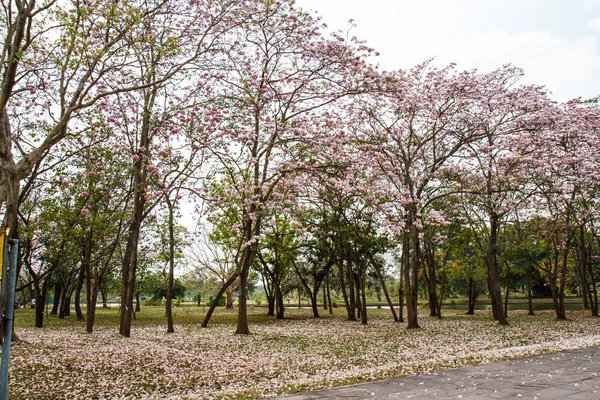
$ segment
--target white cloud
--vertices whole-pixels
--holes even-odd
[[[598,33],[600,33],[600,18],[595,18],[589,22],[587,26],[594,31]]]
[[[440,43],[438,63],[456,62],[459,68],[466,69],[476,68],[482,72],[488,72],[504,64],[510,63],[525,70],[524,83],[533,83],[547,86],[553,94],[553,98],[559,101],[565,101],[575,97],[590,98],[600,93],[600,88],[597,84],[597,76],[600,69],[600,59],[598,55],[596,39],[589,37],[571,41],[555,36],[548,32],[526,32],[511,34],[499,30],[472,37],[446,40]]]
[[[584,8],[590,10],[594,10],[600,8],[600,0],[584,0]]]
[[[525,72],[524,83],[533,83],[547,86],[552,91],[554,100],[563,101],[576,97],[590,98],[600,94],[600,39],[596,32],[600,32],[600,0],[569,2],[543,0],[491,0],[487,2],[472,0],[462,0],[456,3],[447,1],[415,2],[391,0],[376,0],[368,8],[362,0],[297,0],[300,6],[318,9],[333,28],[344,28],[347,18],[354,18],[359,26],[354,33],[382,53],[378,60],[383,69],[392,70],[401,68],[407,69],[432,57],[437,57],[436,64],[441,66],[455,61],[461,69],[477,69],[485,73],[508,63],[523,68]],[[582,15],[581,22],[565,23],[563,17],[565,15]]]

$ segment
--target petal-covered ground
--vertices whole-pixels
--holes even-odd
[[[92,334],[86,334],[82,326],[18,329],[19,340],[12,348],[10,374],[10,394],[12,399],[66,398],[71,399],[117,399],[121,398],[172,399],[252,398],[396,376],[408,375],[540,353],[600,344],[600,319],[589,317],[582,312],[571,312],[568,321],[556,321],[549,311],[532,316],[512,314],[509,326],[498,326],[487,313],[474,316],[451,314],[441,320],[422,316],[420,322],[422,329],[408,331],[403,324],[394,323],[387,314],[374,312],[367,326],[337,318],[297,319],[251,324],[249,336],[233,335],[235,328],[232,324],[215,324],[205,330],[195,325],[176,326],[176,333],[166,334],[164,326],[137,326],[132,329],[131,338],[122,338],[115,327],[100,327]],[[300,311],[287,313],[295,317],[308,315]]]

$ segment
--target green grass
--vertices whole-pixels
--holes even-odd
[[[201,323],[208,309],[207,305],[199,307],[191,303],[187,303],[182,306],[173,308],[174,323],[180,325],[192,325]],[[134,326],[154,326],[167,325],[166,316],[164,306],[142,306],[141,311],[136,313],[136,317],[132,324]],[[99,307],[96,312],[95,327],[102,327],[119,326],[119,307],[105,308]],[[56,315],[45,313],[44,326],[51,327],[84,326],[85,322],[77,320],[73,309],[71,315],[61,319]],[[235,324],[237,320],[237,310],[228,310],[223,307],[218,307],[212,317],[209,324]],[[15,313],[15,328],[24,328],[34,326],[35,316],[35,309],[17,309]],[[272,323],[275,319],[266,315],[266,307],[252,306],[248,307],[248,315],[249,323]],[[285,319],[297,319],[312,318],[312,310],[307,308],[299,309],[291,304],[286,306]],[[444,303],[446,307],[441,312],[451,317],[452,313],[445,312],[455,308],[460,309],[467,304],[468,298],[454,298],[456,299],[446,299]],[[369,317],[375,316],[384,318],[391,315],[389,309],[385,308],[380,309],[370,308],[368,312]],[[345,307],[336,307],[332,318],[345,318]],[[549,298],[537,298],[532,300],[537,304],[550,304],[553,300]],[[526,302],[527,298],[515,297],[509,297],[509,303],[517,303]],[[320,306],[319,311],[321,318],[331,318],[328,310],[324,310]],[[489,303],[489,299],[482,296],[476,304],[481,305]],[[567,302],[579,302],[582,298],[576,297],[567,297]],[[421,302],[419,305],[422,312],[427,308],[427,302]],[[378,305],[377,301],[369,304]],[[84,315],[87,310],[83,307]],[[387,306],[387,302],[380,304]],[[452,300],[456,303],[451,304]]]
[[[199,325],[203,320],[208,310],[207,306],[198,307],[192,304],[173,308],[173,315],[174,323],[178,325]],[[136,318],[132,321],[132,326],[155,326],[166,325],[167,321],[164,306],[142,306],[141,311],[136,313]],[[120,318],[119,307],[111,308],[96,308],[95,327],[105,327],[118,326]],[[60,327],[85,326],[85,321],[78,321],[73,309],[71,315],[61,319],[56,315],[44,313],[44,327]],[[237,309],[229,310],[219,306],[211,317],[210,324],[235,324],[237,320]],[[34,326],[35,318],[35,309],[17,309],[15,313],[15,328],[26,328]],[[250,324],[271,323],[276,319],[266,315],[267,311],[266,307],[248,307],[248,320]],[[312,309],[299,309],[295,307],[288,307],[285,313],[286,319],[299,319],[312,318]],[[334,318],[340,318],[345,316],[345,309],[337,307],[334,311]],[[389,310],[374,310],[369,310],[369,315],[377,315],[383,311],[389,314]],[[330,318],[329,312],[321,309],[320,313],[323,318]],[[85,316],[86,310],[83,306],[82,310]]]

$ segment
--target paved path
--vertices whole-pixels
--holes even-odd
[[[286,400],[332,399],[457,399],[468,400],[507,399],[512,398],[546,400],[600,400],[600,346],[535,356],[415,376],[394,379],[286,396],[281,397]]]

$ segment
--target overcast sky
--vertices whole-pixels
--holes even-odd
[[[432,57],[436,57],[436,64],[442,66],[454,61],[462,69],[477,69],[484,73],[508,63],[525,69],[524,83],[534,83],[548,86],[555,100],[562,101],[578,97],[585,99],[600,95],[600,0],[296,0],[296,4],[304,9],[317,11],[331,29],[347,29],[350,18],[358,25],[353,34],[363,40],[382,54],[376,60],[384,70],[407,69]]]

